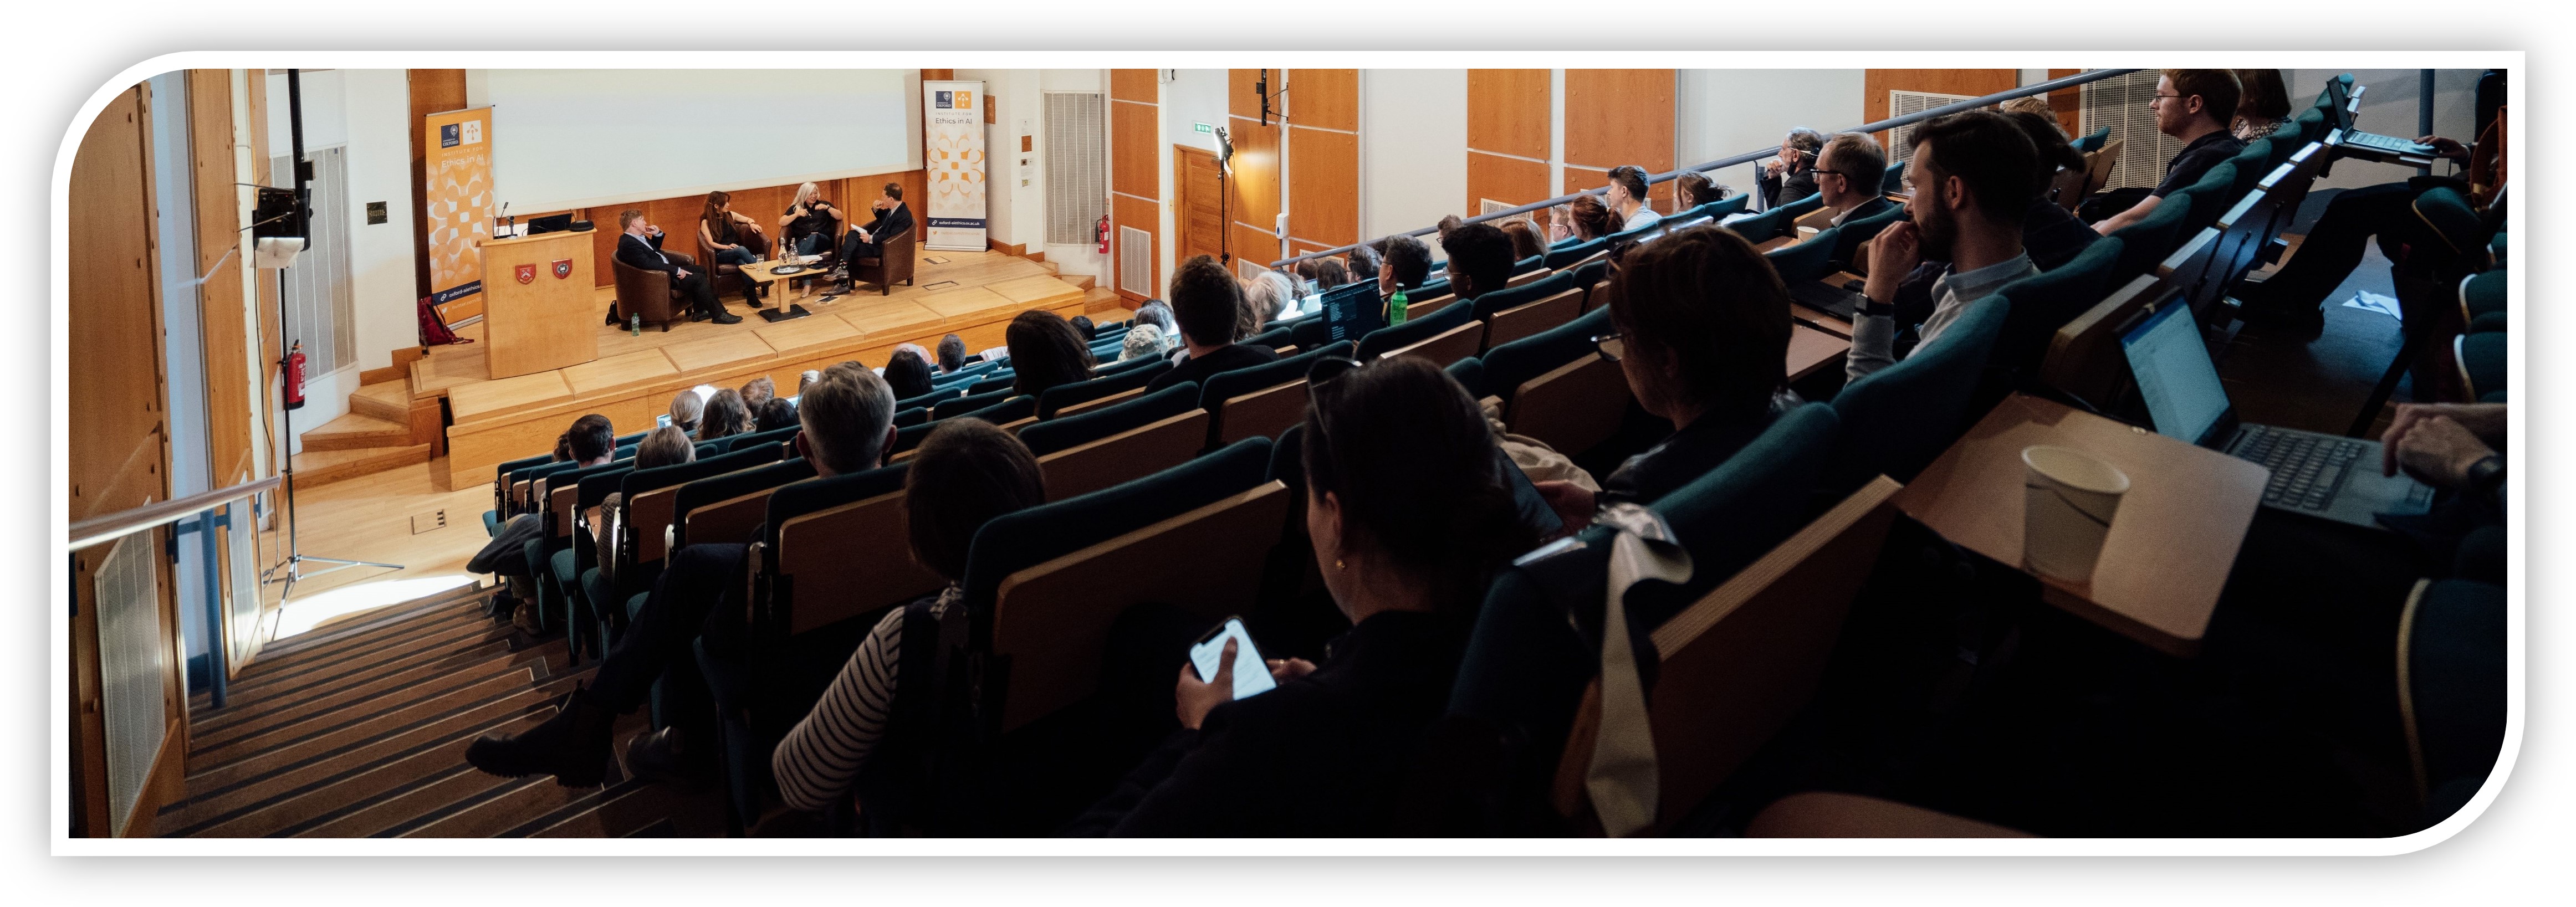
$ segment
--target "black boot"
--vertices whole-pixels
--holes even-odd
[[[577,688],[559,703],[556,715],[518,735],[485,735],[468,746],[465,760],[486,773],[508,777],[543,774],[552,775],[565,787],[592,787],[602,784],[611,764],[614,712],[596,701],[586,689]]]
[[[641,778],[678,784],[693,789],[701,789],[714,779],[712,760],[703,752],[707,747],[688,738],[677,726],[639,734],[628,742],[625,752],[627,768]]]
[[[747,305],[755,309],[762,308],[764,304],[757,283],[748,279],[744,279],[742,285],[742,296]]]

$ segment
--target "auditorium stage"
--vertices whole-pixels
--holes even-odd
[[[781,394],[793,394],[801,372],[852,359],[881,367],[897,344],[909,342],[932,348],[945,333],[958,333],[971,351],[1003,345],[1005,325],[1021,311],[1042,307],[1067,317],[1119,307],[1114,292],[1081,286],[1090,278],[1060,278],[1051,267],[999,252],[922,251],[914,286],[898,286],[885,297],[868,284],[825,305],[816,291],[801,298],[811,316],[772,324],[754,315],[737,294],[724,297],[729,312],[744,317],[740,324],[674,323],[668,332],[650,328],[633,337],[622,327],[597,326],[600,358],[584,364],[500,380],[490,379],[481,343],[436,347],[409,365],[409,388],[414,400],[446,398],[447,475],[452,488],[487,482],[497,463],[550,451],[555,438],[575,417],[592,412],[608,415],[621,435],[649,427],[678,390],[703,383],[732,388],[761,375],[770,376]],[[613,300],[613,287],[601,287],[595,301],[602,318]],[[461,336],[480,338],[480,325],[458,331]],[[784,287],[773,291],[770,306],[779,306]]]

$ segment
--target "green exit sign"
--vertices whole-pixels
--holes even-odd
[[[1195,132],[1203,134],[1212,134],[1212,125],[1204,122],[1194,122]]]

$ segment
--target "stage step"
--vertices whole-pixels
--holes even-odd
[[[372,447],[344,450],[308,450],[294,457],[296,486],[307,489],[411,465],[428,463],[432,458],[432,444]]]
[[[156,834],[204,837],[519,836],[537,833],[615,836],[682,833],[722,834],[721,791],[686,792],[632,778],[619,766],[604,786],[567,790],[548,778],[499,778],[473,769],[462,759],[467,744],[485,734],[518,732],[546,719],[591,672],[567,670],[570,655],[561,636],[533,641],[483,610],[492,590],[467,587],[434,594],[331,629],[284,641],[243,674],[221,711],[193,702],[183,794],[153,817]],[[650,726],[640,710],[620,718],[614,730],[615,748]]]
[[[349,412],[363,414],[376,419],[407,425],[411,406],[411,393],[407,377],[365,385],[349,396]]]
[[[387,420],[352,411],[303,433],[302,449],[308,452],[350,450],[379,447],[398,447],[410,444],[410,432],[407,422]]]

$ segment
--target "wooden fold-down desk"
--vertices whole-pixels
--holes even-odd
[[[2019,452],[2035,443],[2066,446],[2098,456],[2127,473],[2132,483],[2111,526],[2090,583],[2072,583],[2038,576],[2043,600],[2172,655],[2195,656],[2269,476],[2265,467],[2046,400],[2017,394],[2007,398],[1893,499],[1900,509],[1950,541],[2002,563],[2023,568],[2024,469]]]

